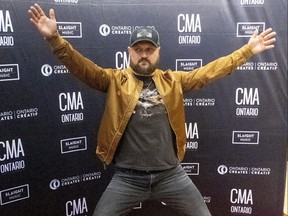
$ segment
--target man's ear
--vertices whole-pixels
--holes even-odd
[[[161,47],[159,45],[158,50],[159,54],[160,52]]]
[[[129,54],[131,55],[132,49],[129,45],[127,48]]]

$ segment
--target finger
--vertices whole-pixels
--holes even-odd
[[[32,18],[30,18],[30,22],[36,26],[37,26],[37,22]]]
[[[276,40],[276,38],[271,38],[273,39],[267,40],[264,42],[265,46],[267,46],[274,43]]]
[[[272,28],[269,28],[267,29],[260,34],[260,36],[264,37],[269,34],[272,30]]]
[[[265,50],[268,50],[274,48],[274,45],[267,45],[269,46],[265,46]]]
[[[263,38],[266,40],[267,40],[276,36],[276,32],[272,32],[270,33]]]
[[[33,12],[33,8],[30,8],[28,11],[29,15],[30,13],[31,19],[34,19],[32,20],[37,21],[38,20],[37,15],[36,17],[34,10]]]
[[[258,34],[258,28],[256,28],[252,36],[252,38],[256,38]]]
[[[53,9],[50,9],[49,12],[50,19],[55,20],[56,20],[55,15],[55,13]]]
[[[36,8],[33,6],[31,6],[30,9],[31,13],[30,13],[34,20],[37,21],[41,18],[41,15],[37,9],[38,8]],[[45,17],[45,14],[44,15]]]
[[[31,6],[29,10],[31,13],[30,12],[31,16],[33,13],[34,17],[40,16],[39,15],[39,14],[35,7],[33,6]]]
[[[41,16],[45,16],[45,14],[41,7],[36,3],[34,5],[37,11],[40,16],[41,18]]]

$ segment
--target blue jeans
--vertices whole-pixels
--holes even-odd
[[[112,216],[125,215],[132,211],[133,207],[146,200],[158,200],[163,202],[174,209],[182,215],[195,216],[211,216],[211,215],[200,193],[181,165],[179,165],[169,170],[158,172],[143,172],[121,169],[117,169],[111,181],[99,201],[94,212],[93,216]]]

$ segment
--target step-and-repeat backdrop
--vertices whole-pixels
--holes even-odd
[[[187,94],[184,101],[187,117],[185,124],[187,135],[187,153],[182,165],[201,191],[205,201],[214,216],[242,215],[265,216],[280,216],[283,212],[286,155],[287,149],[287,0],[184,0],[180,1],[170,0],[139,1],[133,0],[42,0],[38,2],[47,12],[51,8],[55,9],[60,34],[68,40],[76,49],[101,66],[121,69],[129,66],[129,56],[127,50],[130,32],[134,29],[145,25],[158,29],[161,36],[161,69],[168,69],[189,71],[202,66],[219,57],[230,53],[245,44],[256,28],[262,31],[271,26],[278,34],[275,48],[253,57],[244,65],[238,68],[235,73],[198,91]],[[0,216],[7,216],[47,216],[91,216],[95,206],[113,174],[113,167],[109,166],[107,172],[95,154],[97,132],[105,100],[105,94],[89,88],[80,82],[56,59],[47,43],[30,22],[27,11],[35,0],[0,0]],[[138,204],[130,215],[178,215],[164,203],[151,201]]]

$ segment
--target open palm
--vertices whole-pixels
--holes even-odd
[[[273,43],[277,40],[275,38],[276,32],[272,32],[272,28],[270,28],[260,33],[262,34],[258,34],[258,28],[251,37],[248,42],[248,44],[254,54],[258,54],[266,50],[273,48],[274,47]]]
[[[38,4],[34,4],[33,7],[32,5],[28,11],[28,13],[31,15],[30,20],[37,28],[42,35],[47,38],[57,31],[57,27],[55,15],[54,10],[52,9],[49,10],[49,14],[50,18],[47,17],[42,9]]]

